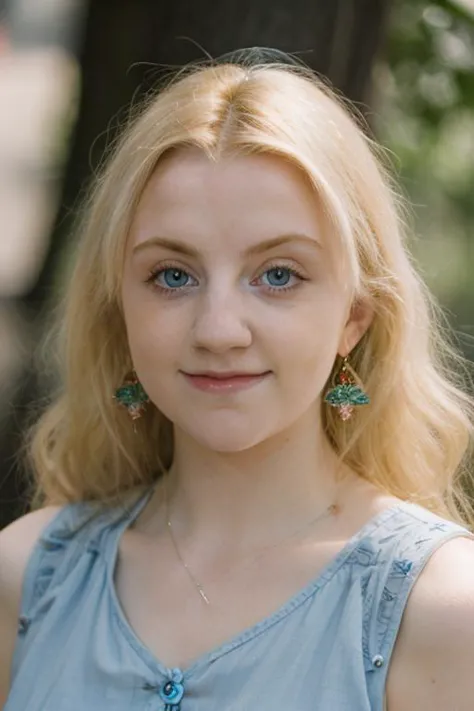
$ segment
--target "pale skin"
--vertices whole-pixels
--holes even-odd
[[[345,468],[338,472],[335,456],[323,434],[320,415],[322,390],[336,357],[351,353],[374,317],[368,302],[354,301],[336,241],[307,182],[293,166],[273,156],[241,156],[212,162],[197,150],[185,149],[166,159],[154,173],[139,203],[127,243],[121,296],[133,364],[152,401],[175,425],[175,456],[168,480],[171,520],[182,555],[208,594],[211,604],[206,606],[176,555],[167,529],[162,487],[158,489],[136,522],[122,537],[115,579],[117,593],[132,628],[165,665],[183,667],[273,612],[317,574],[372,516],[395,502]],[[474,699],[474,542],[462,537],[444,544],[431,558],[411,593],[388,674],[387,711],[469,711]],[[47,508],[18,520],[0,534],[0,708],[6,696],[23,570],[33,543],[56,509]],[[268,373],[258,385],[239,392],[212,394],[195,390],[182,373],[206,370]],[[339,511],[300,531],[303,526],[335,501]],[[267,241],[282,238],[280,244],[269,247]]]

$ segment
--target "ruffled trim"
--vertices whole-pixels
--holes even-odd
[[[81,502],[67,505],[59,510],[42,532],[33,549],[26,567],[23,586],[17,637],[13,656],[11,679],[15,678],[29,645],[29,640],[34,639],[36,624],[42,620],[55,601],[63,584],[84,555],[98,557],[104,549],[109,531],[120,525],[127,526],[129,521],[151,493],[147,492],[145,496],[140,492],[137,497],[131,495],[131,501],[125,501],[123,506],[106,508],[100,503]]]
[[[81,502],[67,505],[60,509],[42,532],[34,548],[27,566],[23,588],[21,610],[22,617],[31,620],[40,608],[44,612],[44,608],[47,603],[48,592],[62,583],[75,565],[79,557],[86,553],[100,554],[103,548],[105,536],[111,528],[129,518],[138,503],[135,495],[131,501],[122,506],[111,508],[104,508],[100,502]],[[143,499],[141,492],[137,500]]]
[[[97,517],[97,507],[92,507],[87,504],[79,503],[66,505],[54,517],[42,532],[34,548],[26,569],[24,582],[21,608],[23,617],[31,619],[35,615],[35,611],[44,599],[53,581],[58,578],[63,571],[64,565],[70,561],[72,551],[80,553],[91,528],[90,523]]]

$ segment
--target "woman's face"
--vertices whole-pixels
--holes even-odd
[[[122,291],[125,320],[134,368],[151,400],[168,419],[203,446],[222,452],[241,451],[285,431],[306,415],[319,417],[321,393],[338,352],[344,355],[352,349],[370,323],[367,308],[350,309],[350,297],[338,256],[337,239],[324,220],[317,200],[301,171],[282,159],[271,155],[238,156],[213,162],[196,149],[186,147],[163,160],[147,184],[135,214],[127,244]]]

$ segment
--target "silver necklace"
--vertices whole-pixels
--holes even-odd
[[[171,540],[176,554],[181,564],[185,570],[188,576],[206,605],[210,605],[210,601],[202,585],[195,577],[187,564],[183,558],[181,554],[176,540],[174,536],[170,519],[167,519],[167,524]]]
[[[280,540],[261,549],[254,555],[245,556],[241,563],[247,560],[254,562],[264,555],[268,551],[277,547],[289,541],[300,533],[326,517],[337,513],[339,509],[337,503],[332,503],[322,512],[289,535]],[[173,531],[169,513],[169,503],[165,485],[165,494],[166,522],[172,544],[178,559],[196,590],[206,605],[211,604],[203,586],[190,569],[183,557],[181,553]]]

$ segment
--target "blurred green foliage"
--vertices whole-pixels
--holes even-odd
[[[379,137],[393,154],[393,161],[412,205],[416,237],[412,246],[425,278],[450,315],[467,354],[474,358],[474,30],[474,2],[470,0],[441,0],[430,3],[419,0],[395,0],[384,57],[375,70],[375,81],[380,102],[375,119],[375,126]]]

